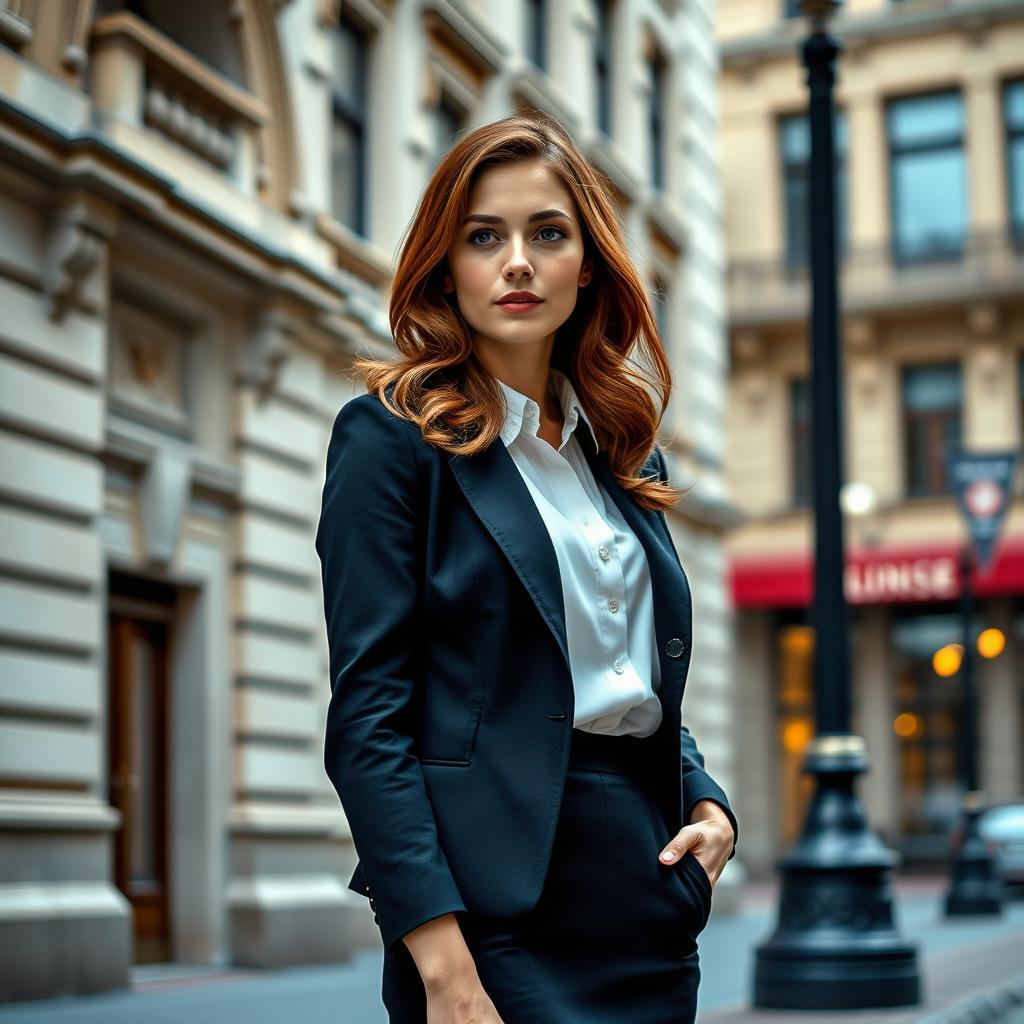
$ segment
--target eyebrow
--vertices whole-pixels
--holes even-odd
[[[504,218],[486,214],[469,214],[462,222],[461,227],[471,222],[479,222],[489,224],[505,224]],[[567,214],[562,211],[555,209],[550,209],[531,214],[528,219],[528,223],[532,223],[536,221],[556,217],[561,217],[571,222],[572,218]]]

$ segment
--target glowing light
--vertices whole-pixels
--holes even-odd
[[[896,716],[893,722],[893,729],[896,734],[903,738],[910,738],[919,734],[922,730],[922,721],[919,715],[908,712],[903,712]]]
[[[977,648],[982,657],[989,658],[995,658],[1005,650],[1006,638],[1002,631],[997,628],[992,627],[981,632],[977,640]]]
[[[789,753],[800,753],[804,751],[812,736],[811,723],[807,720],[796,720],[788,723],[783,730],[783,746]]]
[[[948,644],[935,651],[932,661],[934,671],[940,676],[947,677],[954,675],[959,671],[963,655],[963,647],[959,644]]]
[[[782,645],[786,651],[796,654],[806,654],[813,650],[814,644],[814,627],[797,625],[786,628],[782,633]]]

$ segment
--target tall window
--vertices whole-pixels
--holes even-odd
[[[545,0],[526,0],[523,6],[524,26],[524,51],[527,58],[539,69],[543,71],[547,71],[547,63],[546,4]]]
[[[888,109],[891,213],[894,257],[900,262],[958,257],[963,249],[967,224],[965,156],[963,146],[964,120],[962,98],[958,91],[949,91],[892,101]]]
[[[779,123],[779,144],[782,163],[783,203],[785,215],[786,249],[787,263],[793,268],[802,268],[808,263],[809,226],[810,157],[811,153],[810,127],[806,114],[785,116]],[[845,251],[847,236],[847,173],[846,166],[847,132],[845,114],[837,112],[835,123],[835,171],[837,251],[841,254]]]
[[[664,98],[666,94],[667,80],[667,65],[660,53],[655,53],[647,62],[650,88],[649,93],[648,132],[652,187],[657,191],[663,191],[665,183],[665,164],[664,160],[665,138]]]
[[[1024,245],[1024,78],[1007,84],[1004,93],[1004,110],[1007,138],[1010,221],[1013,236],[1018,245]]]
[[[791,378],[790,383],[789,405],[790,409],[790,442],[792,495],[793,505],[805,505],[809,502],[811,489],[810,402],[809,382],[807,378]]]
[[[941,495],[949,490],[946,471],[946,457],[948,445],[960,442],[962,409],[961,374],[959,363],[953,362],[903,368],[902,389],[904,427],[904,450],[907,496]]]
[[[360,27],[347,19],[344,10],[333,34],[333,82],[331,92],[332,116],[332,132],[330,152],[331,207],[334,217],[360,236],[366,236],[367,174],[368,149],[367,144],[368,110],[367,105],[367,37]]]
[[[612,53],[611,32],[612,0],[595,0],[596,27],[594,45],[594,63],[596,118],[598,129],[606,136],[612,136]]]
[[[435,132],[433,166],[435,167],[456,142],[459,134],[463,127],[464,116],[461,109],[443,89],[434,116],[434,128]]]

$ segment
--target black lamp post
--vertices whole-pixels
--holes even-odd
[[[815,635],[814,668],[816,735],[806,751],[804,770],[815,777],[815,791],[801,837],[781,860],[781,900],[775,933],[756,950],[753,1005],[766,1008],[837,1009],[916,1005],[921,1000],[916,946],[902,940],[895,930],[890,873],[898,858],[871,832],[854,790],[855,777],[868,769],[864,739],[851,733],[848,614],[843,587],[843,544],[840,491],[843,478],[841,433],[840,338],[837,279],[833,85],[835,60],[841,48],[826,30],[826,17],[839,5],[833,0],[803,0],[801,7],[813,29],[801,48],[810,90],[811,163],[809,220],[812,297],[812,444],[815,523],[814,618]]]

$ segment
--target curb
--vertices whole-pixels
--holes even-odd
[[[974,996],[954,1006],[932,1015],[915,1019],[914,1024],[994,1024],[1004,1019],[1018,1007],[1024,1007],[1024,973],[983,994]]]

